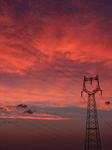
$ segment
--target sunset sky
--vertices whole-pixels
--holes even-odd
[[[112,150],[112,91],[111,93],[112,87],[112,0],[0,0],[0,113],[1,117],[0,122],[1,131],[0,138],[0,142],[2,150],[10,149],[11,150],[31,150],[29,149],[38,150],[83,150],[84,146],[86,122],[86,110],[88,97],[86,93],[83,93],[83,97],[81,97],[81,92],[83,88],[83,82],[84,76],[93,77],[98,74],[103,96],[100,95],[100,92],[96,94],[96,101],[97,105],[100,131],[102,146],[102,150]],[[93,85],[87,84],[87,88],[91,90],[97,86],[95,81]]]

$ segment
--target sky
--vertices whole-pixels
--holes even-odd
[[[98,116],[102,146],[102,150],[111,150],[112,146],[111,142],[112,136],[112,83],[112,13],[112,0],[64,0],[2,0],[0,2],[0,83],[0,124],[1,130],[0,141],[2,149],[5,150],[9,149],[13,150],[18,149],[29,150],[33,148],[33,150],[46,150],[44,149],[55,150],[74,150],[72,149],[80,150],[84,149],[84,145],[86,124],[86,114],[88,95],[83,92],[83,97],[81,97],[81,92],[83,88],[83,84],[84,76],[89,77],[95,77],[97,74],[99,78],[100,87],[102,91],[102,97],[99,92],[95,95],[98,112]],[[96,88],[97,82],[93,81],[92,87],[89,82],[85,85],[90,91]]]

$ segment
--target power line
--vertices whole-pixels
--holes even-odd
[[[22,128],[33,133],[37,135],[37,134],[41,136],[43,136],[47,138],[52,139],[52,138],[58,140],[57,138],[48,136],[38,132],[26,127],[16,124],[13,122],[9,122],[12,124],[20,128]],[[4,118],[0,118],[1,119],[5,120],[6,121],[8,120]],[[66,142],[68,142],[67,140]],[[64,140],[64,142],[65,142],[65,141]]]
[[[112,130],[112,126],[109,124],[108,123],[102,116],[98,114],[98,116],[109,126]]]
[[[61,87],[56,85],[55,83],[51,83],[51,82],[44,79],[38,76],[38,78],[46,82],[58,87],[59,88],[60,88],[66,91],[66,89],[62,88]],[[32,55],[36,56],[35,55],[35,54],[29,51],[27,51],[27,49],[23,46],[22,46],[19,44],[17,44],[19,47],[25,50]],[[24,69],[22,69],[18,68],[21,70],[27,72],[25,73],[29,73]],[[68,77],[69,77],[67,74],[63,73],[65,75]],[[71,80],[74,80],[75,82],[79,82],[77,81],[73,79]],[[74,94],[74,92],[71,93]],[[10,38],[9,36],[8,38]],[[76,93],[75,95],[77,95]],[[1,32],[1,31],[0,30],[0,32]],[[2,58],[2,60],[3,60],[3,59]],[[61,65],[61,67],[62,67],[62,66]],[[54,68],[53,67],[53,69],[54,69]],[[30,74],[31,74],[31,73],[30,72]],[[34,74],[33,73],[33,75],[34,75]],[[70,79],[71,79],[71,78],[70,77]],[[80,84],[81,83],[79,83],[79,84]]]
[[[64,88],[54,83],[43,78],[33,73],[29,72],[26,70],[22,68],[19,68],[20,70],[36,78],[41,79],[41,80],[46,82],[56,87],[58,87],[58,88],[68,92],[74,95],[79,95],[75,93]],[[2,60],[3,60],[3,59],[2,58]]]
[[[58,130],[47,125],[39,122],[39,121],[35,123],[38,123],[42,125],[48,129],[46,129],[41,127],[36,124],[36,125],[32,123],[27,121],[28,120],[23,119],[25,120],[18,118],[21,120],[22,120],[27,123],[31,125],[32,126],[37,127],[45,131],[49,132],[48,128],[49,129],[50,129],[54,132],[52,133],[53,135],[55,131],[56,132],[55,135],[59,135],[60,137],[65,138],[65,135],[70,136],[72,136],[68,134],[63,132],[64,131]],[[68,137],[65,139],[72,141],[76,140],[74,139],[69,139]],[[80,138],[75,136],[74,136],[74,138]],[[34,120],[33,119],[33,121],[34,121]]]
[[[63,139],[59,139],[53,136],[53,137],[46,135],[33,130],[32,129],[17,124],[13,122],[10,122],[12,124],[20,128],[26,129],[25,130],[27,130],[37,135],[37,134],[43,137],[45,137],[50,139],[54,139],[60,141],[60,142],[67,142],[67,143],[74,144],[73,142],[75,142],[75,140],[71,139],[65,137],[65,134],[64,135],[61,135],[59,133],[57,135],[59,135],[60,137],[63,138]],[[15,118],[27,123],[27,124],[30,124],[31,126],[33,126],[37,128],[38,127],[38,128],[41,128],[43,130],[47,131],[47,132],[49,132],[49,130],[44,129],[27,121],[20,118]],[[1,119],[6,121],[9,122],[7,119],[4,118],[0,118]],[[64,140],[64,139],[66,139]],[[72,142],[72,141],[74,141]],[[58,131],[58,130],[57,130]],[[56,135],[56,134],[55,134]],[[77,138],[77,137],[76,138]],[[78,143],[77,144],[78,144]]]
[[[27,123],[28,124],[29,124],[34,127],[37,127],[45,131],[49,132],[49,130],[48,129],[52,130],[52,131],[56,132],[55,136],[56,134],[62,137],[63,139],[65,135],[65,134],[69,136],[72,136],[67,133],[62,132],[64,131],[58,130],[45,124],[38,121],[38,123],[36,120],[36,124],[37,123],[44,126],[44,127],[49,128],[47,129],[43,128],[39,126],[27,121],[27,120],[19,118],[15,118],[17,119]],[[73,136],[71,137],[78,138],[80,137]],[[20,114],[22,113],[16,112],[19,114]],[[12,112],[8,112],[9,114]],[[25,116],[24,115],[24,114],[21,115]],[[4,119],[3,117],[2,119]],[[68,140],[70,140],[69,138]],[[33,121],[34,121],[34,120],[33,119]]]
[[[23,46],[17,43],[16,44],[16,45],[24,50],[30,54],[34,56],[36,55],[36,57],[40,57],[43,56],[47,58],[47,56],[41,52],[40,54],[40,51],[38,49],[33,46],[29,45],[29,43],[27,43],[24,39],[24,41],[27,45],[32,47],[34,49],[39,52],[39,55],[34,54],[36,53],[30,51]],[[81,78],[69,70],[63,66],[57,63],[57,62],[53,60],[52,61],[56,63],[54,64],[56,64],[62,68],[64,68],[64,69],[78,78],[80,78],[81,80]],[[5,34],[5,37],[12,40],[15,41],[13,38],[8,35],[6,34],[8,33],[3,33],[3,30],[0,31],[4,37]],[[65,76],[69,77],[67,74],[63,73]],[[51,64],[49,64],[46,62],[43,63],[47,63],[47,65],[51,66]],[[4,28],[6,29],[6,27],[1,27]],[[79,82],[77,81],[75,80],[75,82]],[[71,79],[74,80],[74,78]],[[79,84],[81,84],[80,82]],[[8,28],[8,30],[9,30],[9,29]],[[11,38],[12,38],[13,39],[11,39]],[[41,55],[42,56],[40,56],[40,55]],[[53,66],[53,65],[52,64],[52,66]],[[70,78],[71,78],[71,77],[70,76]]]
[[[105,103],[106,99],[103,97],[105,96],[100,96],[100,97]],[[112,111],[112,107],[111,109],[110,105],[111,104],[107,105],[110,110],[111,111]],[[99,95],[98,92],[97,94]]]

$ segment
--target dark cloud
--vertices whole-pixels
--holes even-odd
[[[28,106],[24,104],[20,104],[16,107],[19,108],[27,108]]]
[[[101,1],[96,1],[81,0],[79,3],[79,0],[74,1],[72,0],[69,1],[67,0],[62,1],[58,0],[57,1],[53,0],[42,0],[44,1],[36,0],[21,0],[17,1],[13,0],[1,0],[0,2],[1,6],[1,10],[5,15],[6,13],[9,15],[16,21],[21,20],[22,22],[26,22],[29,21],[29,18],[33,19],[34,21],[38,20],[42,20],[47,21],[47,19],[49,18],[61,18],[69,16],[69,17],[69,21],[70,19],[74,20],[70,16],[74,16],[74,19],[75,19],[80,15],[80,20],[85,22],[85,18],[87,22],[87,19],[88,17],[92,19],[92,17],[90,17],[91,13],[97,17],[101,16],[102,14],[107,16],[107,20],[111,15],[111,6],[112,2],[111,1],[107,2],[106,0]],[[85,16],[83,15],[86,15],[86,18]],[[3,9],[6,8],[8,9]],[[84,19],[83,17],[84,16]],[[75,22],[76,24],[76,21]]]
[[[110,102],[108,101],[105,102],[106,105],[110,105]]]
[[[30,109],[26,111],[24,111],[24,113],[33,114],[34,112],[34,111]]]
[[[13,34],[12,36],[18,38],[16,37],[29,40],[28,39],[32,40],[36,38],[42,38],[42,40],[45,33],[50,33],[50,29],[52,29],[54,34],[54,30],[56,35],[53,34],[53,36],[60,40],[66,36],[67,36],[67,28],[65,28],[67,25],[68,29],[71,28],[77,27],[79,32],[78,33],[81,36],[84,31],[80,32],[81,31],[86,29],[84,28],[85,29],[80,28],[89,24],[95,24],[94,26],[89,29],[93,28],[97,29],[96,33],[98,36],[99,32],[98,34],[97,32],[101,31],[101,33],[110,36],[110,30],[112,26],[111,17],[112,13],[111,6],[112,2],[111,1],[107,2],[106,0],[100,1],[94,0],[96,1],[80,0],[82,1],[76,0],[77,1],[69,0],[71,1],[66,0],[62,1],[58,0],[57,1],[53,0],[42,0],[44,1],[36,0],[17,0],[19,1],[11,0],[1,0],[0,3],[1,8],[2,16],[7,16],[11,18],[12,23],[10,24],[8,20],[8,18],[5,24],[3,23],[3,27],[5,25],[5,27],[9,29],[9,28],[13,30]],[[87,31],[85,31],[86,32],[88,32],[88,25],[87,27]],[[2,20],[1,18],[1,22],[3,22],[3,18]]]

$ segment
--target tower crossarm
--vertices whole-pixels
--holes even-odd
[[[82,93],[85,92],[88,94],[95,94],[99,91],[101,91],[101,96],[102,94],[102,90],[100,88],[98,75],[95,76],[97,77],[93,77],[87,78],[88,77],[84,76],[83,88],[83,91],[81,91],[81,95],[82,97]],[[92,81],[95,80],[97,81],[97,85],[96,89],[92,90],[94,91],[89,91],[86,87],[86,85],[85,85],[87,81],[90,81],[91,86],[92,85]]]

